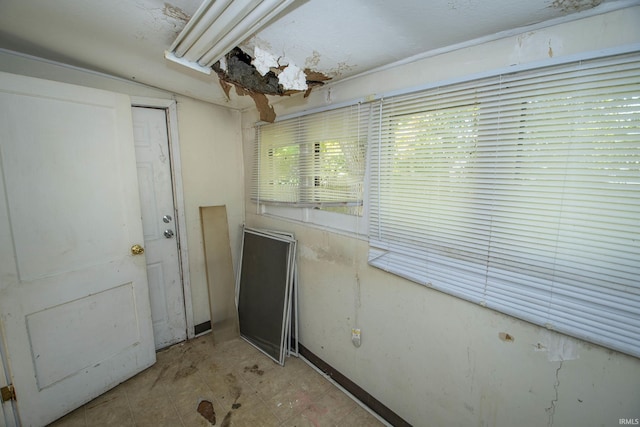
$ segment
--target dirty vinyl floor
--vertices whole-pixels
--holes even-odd
[[[285,367],[281,367],[243,340],[236,339],[213,346],[211,334],[170,347],[158,353],[156,364],[52,424],[56,427],[94,426],[148,426],[159,427],[262,426],[383,426],[378,420],[299,358],[287,357]]]

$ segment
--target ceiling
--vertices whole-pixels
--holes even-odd
[[[251,55],[256,46],[287,62],[325,74],[333,82],[402,61],[410,61],[438,52],[556,23],[639,4],[639,0],[309,0],[296,0],[267,26],[241,45]],[[113,75],[232,108],[245,108],[254,104],[251,99],[232,92],[228,98],[219,84],[217,74],[206,75],[166,60],[164,54],[199,5],[202,0],[0,0],[0,47]]]

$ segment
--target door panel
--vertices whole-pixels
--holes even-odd
[[[111,123],[102,123],[103,116],[111,114],[102,107],[90,105],[86,106],[58,99],[46,99],[7,94],[4,98],[8,124],[12,128],[4,131],[13,139],[2,146],[3,168],[10,221],[9,226],[14,239],[17,272],[21,281],[31,281],[62,273],[67,269],[100,264],[105,259],[116,259],[122,250],[118,243],[127,239],[127,228],[119,226],[125,219],[126,210],[122,206],[120,182],[110,178],[119,155],[116,147],[109,143],[115,135],[106,133]],[[25,118],[22,114],[28,114],[42,124],[38,127],[18,123]],[[90,176],[110,177],[100,184],[100,191],[96,191],[94,180]],[[102,161],[97,165],[86,164],[83,159],[97,157]],[[64,139],[65,150],[60,150],[52,138]],[[96,217],[87,218],[84,206],[91,206]],[[103,227],[116,234],[105,240]],[[73,135],[91,135],[92,142]],[[70,132],[63,129],[68,123],[74,127]],[[61,194],[60,189],[74,189],[66,194]],[[79,123],[69,123],[70,116]],[[92,128],[99,130],[94,135]],[[103,226],[96,228],[95,223]]]
[[[15,75],[0,73],[0,310],[10,373],[18,395],[17,408],[23,426],[42,425],[52,421],[102,393],[155,362],[145,259],[143,255],[132,256],[130,246],[143,243],[129,98],[123,95]]]
[[[101,360],[106,354],[118,354],[139,341],[139,330],[127,326],[137,324],[134,293],[132,283],[129,283],[36,312],[26,316],[27,329],[34,363],[38,389],[42,390],[88,367],[97,360]],[[117,304],[119,311],[118,317],[113,315],[110,304]],[[86,319],[91,319],[91,329],[85,326]],[[64,333],[58,330],[64,326]]]
[[[137,166],[147,264],[147,274],[149,283],[155,345],[157,349],[185,340],[187,336],[183,288],[181,275],[176,223],[168,136],[165,110],[152,108],[134,107],[132,111]],[[174,234],[169,237],[164,236],[167,229]]]

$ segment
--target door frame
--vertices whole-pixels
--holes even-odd
[[[135,96],[131,96],[131,106],[164,109],[166,113],[168,136],[169,154],[174,202],[176,213],[176,236],[179,248],[179,264],[183,290],[187,333],[187,339],[195,338],[195,330],[189,271],[186,218],[184,204],[184,197],[182,177],[176,101],[171,99],[152,98]]]
[[[8,401],[10,402],[0,403],[0,427],[14,427],[19,426],[19,421],[17,416],[17,412],[14,401]],[[4,333],[1,320],[0,321],[0,386],[5,386],[12,383],[8,364],[5,351]]]

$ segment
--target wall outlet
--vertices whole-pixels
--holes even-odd
[[[352,342],[355,347],[360,347],[361,343],[361,330],[358,328],[353,328],[352,331]]]

